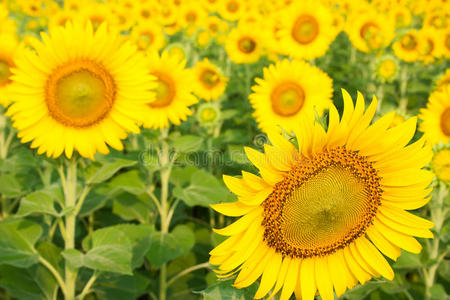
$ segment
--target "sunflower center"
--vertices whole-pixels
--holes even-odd
[[[378,28],[377,24],[376,24],[372,22],[367,22],[362,26],[360,30],[360,34],[361,38],[365,39],[366,41],[369,37],[370,33],[377,30]]]
[[[379,178],[371,163],[353,151],[349,151],[342,147],[324,151],[311,159],[304,159],[288,173],[284,180],[278,183],[269,197],[263,202],[264,212],[263,226],[265,226],[264,239],[268,245],[284,255],[303,258],[326,255],[346,246],[359,236],[363,235],[376,213],[380,200],[381,192]]]
[[[291,32],[292,36],[298,43],[303,44],[308,44],[312,42],[318,36],[319,32],[319,25],[317,21],[313,16],[309,15],[300,15],[295,22]]]
[[[82,128],[91,126],[99,122],[108,114],[112,107],[116,96],[116,87],[113,79],[109,72],[102,66],[94,62],[86,60],[72,62],[69,64],[61,66],[52,73],[47,80],[45,93],[47,106],[50,114],[55,120],[67,126]]]
[[[445,110],[442,114],[440,119],[440,123],[442,131],[446,136],[450,136],[450,107],[449,107],[445,109]]]
[[[149,103],[150,107],[157,108],[165,107],[171,104],[175,96],[175,86],[173,80],[168,76],[164,74],[160,73],[153,73],[153,75],[157,77],[157,86],[154,91],[155,91],[156,97],[155,101]]]
[[[140,34],[138,43],[138,47],[141,49],[145,49],[147,48],[153,43],[154,39],[154,34],[151,32],[144,32]]]
[[[227,7],[226,5],[228,11],[232,13],[234,13],[239,10],[239,5],[238,3],[234,1],[230,1],[229,3],[228,1]]]
[[[271,100],[272,108],[274,112],[281,116],[291,116],[296,114],[302,107],[304,103],[305,99],[305,93],[302,87],[295,83],[291,82],[286,82],[277,86],[272,92],[271,96]]]
[[[410,51],[415,49],[417,44],[417,42],[414,36],[410,34],[406,34],[408,35],[403,36],[401,40],[401,44],[404,49]]]
[[[186,16],[186,21],[189,23],[194,23],[196,21],[197,17],[195,13],[193,12],[189,12]]]
[[[447,34],[446,37],[445,42],[445,46],[449,51],[450,49],[450,34]]]
[[[220,80],[219,74],[216,72],[212,70],[206,70],[202,72],[200,76],[200,79],[203,85],[207,88],[211,89],[218,85]]]
[[[12,74],[10,70],[10,66],[8,62],[0,59],[0,86],[2,86],[8,84],[10,81],[10,79],[9,79]]]
[[[210,107],[209,107],[202,109],[200,116],[202,121],[205,122],[205,123],[214,121],[217,117],[217,113],[215,109]]]
[[[238,42],[238,47],[241,52],[248,54],[252,53],[256,48],[256,42],[252,39],[248,37],[243,37],[245,38],[241,38]]]

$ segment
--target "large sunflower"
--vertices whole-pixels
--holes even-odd
[[[425,109],[421,109],[420,117],[422,121],[420,128],[432,145],[442,143],[446,144],[450,142],[450,84],[432,93],[429,97],[427,106]]]
[[[211,206],[217,211],[228,216],[241,217],[229,226],[214,231],[229,238],[211,251],[210,263],[218,266],[218,273],[225,276],[238,272],[234,285],[239,288],[249,286],[261,276],[261,280],[255,298],[261,298],[271,291],[272,296],[281,290],[281,300],[289,299],[292,293],[304,300],[313,300],[317,289],[324,300],[334,300],[333,289],[339,297],[346,289],[380,276],[393,280],[394,273],[389,264],[381,253],[394,260],[401,254],[401,248],[413,253],[419,253],[422,247],[413,236],[428,238],[434,237],[430,230],[433,223],[406,211],[420,207],[429,201],[429,185],[433,177],[432,172],[422,169],[433,155],[422,139],[408,146],[416,128],[416,118],[412,118],[398,126],[388,129],[394,115],[389,113],[370,126],[378,101],[373,100],[366,111],[363,96],[359,93],[355,107],[349,94],[344,91],[344,110],[341,120],[335,107],[331,105],[327,132],[318,122],[298,122],[294,129],[298,147],[274,131],[268,135],[272,145],[265,145],[265,154],[249,148],[245,149],[248,159],[259,169],[260,177],[243,171],[241,179],[224,176],[225,182],[232,192],[238,195],[238,202],[218,204]]]
[[[157,86],[155,89],[156,98],[154,102],[149,103],[145,113],[146,117],[144,123],[144,127],[149,127],[157,129],[169,126],[169,121],[175,125],[179,125],[181,120],[186,120],[186,117],[192,114],[189,106],[198,102],[197,98],[191,94],[193,87],[193,71],[185,68],[185,60],[180,61],[178,56],[170,56],[165,50],[160,57],[156,52],[148,58],[149,65],[148,67],[151,74],[157,78]]]
[[[313,59],[321,56],[325,54],[335,36],[333,30],[329,30],[333,27],[333,19],[329,10],[325,7],[318,3],[309,1],[300,1],[293,4],[286,9],[281,19],[282,25],[278,33],[282,46],[288,55],[295,58],[306,59]]]
[[[105,154],[109,152],[107,144],[116,149],[121,150],[123,146],[120,140],[127,136],[127,131],[140,132],[137,123],[142,121],[142,112],[155,95],[150,91],[154,86],[153,78],[147,71],[144,57],[137,53],[136,48],[126,41],[117,33],[108,31],[106,24],[102,24],[95,33],[89,21],[86,25],[77,23],[51,29],[50,35],[42,34],[43,42],[36,42],[33,46],[35,51],[25,51],[15,59],[17,68],[12,70],[14,102],[6,113],[12,116],[13,124],[19,131],[18,135],[23,143],[32,141],[31,148],[38,148],[38,154],[46,152],[47,156],[59,157],[64,150],[67,157],[71,157],[74,149],[84,157],[92,158],[97,151]]]
[[[266,132],[275,125],[279,125],[287,131],[291,131],[301,119],[305,118],[313,121],[316,111],[320,116],[331,103],[331,99],[333,91],[332,86],[332,80],[327,74],[316,67],[312,66],[305,62],[296,60],[292,61],[286,59],[264,69],[264,79],[256,79],[257,85],[251,87],[254,93],[249,96],[250,101],[255,111],[254,115],[261,129]]]

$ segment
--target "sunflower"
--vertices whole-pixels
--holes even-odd
[[[215,16],[210,16],[206,18],[205,18],[203,22],[203,24],[201,24],[202,27],[208,30],[211,35],[211,36],[215,37],[228,31],[228,25],[226,22]]]
[[[412,20],[412,16],[411,12],[406,6],[396,4],[398,5],[394,5],[394,7],[389,9],[389,12],[393,19],[394,19],[396,29],[397,28],[402,28],[409,27],[411,24]]]
[[[166,43],[164,34],[160,25],[152,21],[144,21],[137,24],[132,30],[130,35],[131,39],[135,42],[139,49],[143,51],[158,51],[163,48]]]
[[[220,16],[226,20],[230,21],[234,21],[238,20],[245,14],[246,10],[246,6],[245,1],[235,0],[219,0],[220,2],[217,7],[217,10]]]
[[[437,151],[434,155],[431,164],[432,168],[438,179],[439,179],[444,182],[450,183],[450,149],[445,149],[445,148]]]
[[[154,2],[153,1],[150,1],[146,2],[142,2],[137,5],[136,12],[136,19],[138,23],[140,23],[154,20],[158,14],[158,8]]]
[[[204,20],[207,16],[206,10],[198,3],[194,2],[190,2],[183,5],[179,13],[178,17],[180,21],[180,25],[186,29],[186,34],[192,36],[200,25],[204,22]]]
[[[440,33],[439,37],[438,35],[439,45],[441,48],[442,53],[441,53],[445,58],[450,59],[450,29],[448,29]]]
[[[422,121],[420,128],[432,145],[442,143],[446,144],[450,142],[450,84],[441,89],[434,92],[429,96],[427,107],[420,110],[420,117]]]
[[[450,86],[450,68],[448,68],[442,76],[441,75],[439,79],[436,83],[437,89],[442,89],[446,86]]]
[[[393,280],[394,272],[382,253],[395,261],[401,253],[401,248],[413,253],[420,253],[422,246],[413,236],[428,238],[434,237],[430,230],[434,223],[406,211],[420,207],[429,201],[429,185],[434,175],[429,171],[422,169],[431,159],[432,153],[422,139],[407,146],[416,129],[416,118],[411,118],[402,125],[387,129],[394,115],[389,113],[370,126],[378,101],[373,100],[366,111],[363,96],[359,93],[355,107],[349,94],[344,91],[344,112],[340,121],[336,107],[331,105],[327,133],[318,122],[298,122],[294,129],[298,147],[274,131],[268,134],[272,145],[265,145],[265,154],[249,148],[244,148],[248,158],[259,169],[260,177],[243,171],[241,179],[224,175],[224,182],[232,192],[238,195],[238,202],[214,204],[213,209],[228,216],[242,217],[230,225],[214,232],[229,237],[211,251],[210,263],[218,266],[219,277],[225,277],[237,272],[234,287],[245,288],[262,277],[254,298],[262,298],[271,291],[271,296],[281,291],[281,300],[288,300],[292,293],[304,300],[312,300],[318,291],[323,300],[335,300],[333,289],[338,297],[358,283],[362,284],[374,277],[382,276],[389,280]]]
[[[264,39],[260,33],[250,26],[241,25],[232,30],[228,36],[226,41],[225,48],[230,60],[236,63],[243,64],[248,64],[257,62],[263,54],[264,49],[263,44]]]
[[[220,4],[220,0],[201,0],[202,4],[208,11],[212,13],[217,12],[219,4]]]
[[[398,77],[399,71],[399,65],[398,61],[394,56],[390,55],[385,55],[375,59],[375,76],[383,82],[391,82]]]
[[[408,62],[412,62],[418,60],[419,56],[419,51],[420,47],[419,44],[420,40],[418,32],[415,30],[410,30],[400,37],[398,41],[394,43],[393,48],[395,55],[402,60]]]
[[[221,71],[206,58],[203,61],[197,62],[194,69],[195,73],[194,90],[196,95],[207,101],[216,100],[224,93],[228,79],[222,75]]]
[[[16,23],[12,19],[7,16],[9,16],[9,12],[5,5],[4,5],[0,3],[0,25],[1,23],[0,30],[0,34],[12,34],[16,32],[16,27],[17,27]]]
[[[145,65],[145,59],[128,41],[124,41],[117,32],[111,32],[104,23],[95,32],[90,22],[86,24],[79,22],[73,24],[69,22],[65,27],[56,27],[50,30],[50,35],[42,33],[43,43],[38,42],[34,44],[35,51],[26,50],[15,58],[16,67],[13,71],[11,92],[14,96],[13,103],[6,113],[12,117],[13,126],[18,129],[18,135],[23,143],[31,142],[31,148],[37,148],[38,155],[46,152],[47,156],[58,157],[64,152],[69,159],[72,155],[75,148],[83,157],[93,158],[97,151],[103,154],[109,153],[107,145],[119,150],[124,149],[121,140],[126,137],[128,131],[139,133],[138,125],[143,119],[142,112],[154,97],[151,90],[154,86],[153,77],[148,74]]]
[[[52,28],[56,26],[63,26],[67,23],[65,22],[71,21],[73,22],[75,15],[74,11],[72,10],[66,9],[62,9],[57,12],[49,17],[49,27]]]
[[[305,62],[296,60],[292,61],[286,59],[264,69],[264,79],[256,78],[257,85],[251,87],[254,93],[249,96],[250,101],[255,111],[254,115],[262,131],[266,132],[275,125],[279,125],[284,129],[288,131],[292,131],[297,123],[303,119],[313,120],[316,112],[320,115],[332,102],[331,98],[333,93],[332,84],[332,79],[324,72],[318,68]]]
[[[10,100],[9,89],[10,91],[12,81],[11,80],[12,70],[15,66],[14,61],[14,56],[18,49],[18,43],[17,39],[15,35],[7,34],[0,34],[0,104],[5,107],[9,105],[11,98]]]
[[[346,31],[354,47],[359,50],[366,53],[380,50],[389,45],[394,37],[394,25],[391,19],[382,14],[377,12],[372,8],[362,12],[354,13],[350,16],[346,27]]]
[[[192,113],[188,107],[198,102],[197,98],[192,94],[193,82],[193,71],[185,68],[186,61],[180,61],[177,56],[170,56],[168,52],[164,51],[160,57],[156,52],[149,56],[148,63],[148,68],[150,72],[157,80],[157,85],[154,90],[156,95],[155,101],[149,103],[145,112],[146,118],[144,122],[144,127],[157,129],[169,126],[169,120],[172,124],[179,125],[181,121],[185,121]]]
[[[429,29],[423,29],[418,32],[419,40],[419,45],[418,50],[419,54],[419,58],[424,64],[428,64],[434,62],[436,58],[440,56],[442,51],[437,37],[438,35],[436,30],[428,28]]]
[[[110,6],[99,3],[91,2],[84,6],[83,5],[77,13],[80,18],[86,22],[90,21],[95,31],[101,24],[106,23],[110,26],[115,26],[117,21],[117,20],[110,7]]]
[[[324,55],[328,49],[330,44],[335,37],[335,33],[331,29],[333,25],[333,19],[330,11],[319,3],[307,1],[300,1],[294,3],[285,10],[281,19],[282,25],[278,33],[281,41],[281,46],[291,57],[303,59],[313,59]]]

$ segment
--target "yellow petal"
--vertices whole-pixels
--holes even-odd
[[[288,300],[294,291],[298,278],[298,273],[300,268],[300,264],[301,260],[300,259],[296,259],[294,258],[291,262],[291,263],[287,271],[287,276],[286,274],[284,285],[283,283],[283,288],[281,293],[280,300]]]
[[[358,263],[355,259],[350,251],[349,247],[347,247],[343,249],[344,257],[350,271],[361,284],[363,284],[367,281],[371,279],[372,276],[363,269]]]
[[[407,226],[396,221],[392,220],[384,215],[382,211],[381,212],[377,214],[376,219],[378,220],[385,225],[401,233],[408,235],[420,237],[425,238],[433,238],[433,236],[432,232],[427,229]]]
[[[388,257],[395,261],[401,254],[401,249],[390,242],[386,239],[384,237],[377,229],[375,226],[371,226],[366,232],[366,233],[370,239],[381,252]]]
[[[213,229],[213,231],[221,235],[229,236],[237,234],[247,229],[252,222],[258,221],[258,219],[261,219],[262,215],[262,210],[264,210],[260,207],[256,207],[254,210],[247,214],[242,217],[230,225],[224,228],[220,229]]]
[[[265,270],[264,270],[259,287],[254,297],[255,299],[259,299],[265,296],[270,290],[274,286],[278,276],[282,262],[282,255],[275,252],[275,250],[272,250],[271,258],[270,258]]]
[[[417,216],[411,213],[405,211],[401,209],[394,208],[389,206],[382,205],[379,209],[383,214],[391,219],[403,224],[413,227],[426,228],[432,228],[434,225],[434,223],[426,219]]]
[[[321,297],[324,300],[334,300],[333,286],[331,278],[329,271],[328,262],[326,257],[319,257],[315,259],[315,274],[317,286]]]
[[[210,205],[214,210],[224,215],[234,217],[241,216],[249,213],[254,207],[255,206],[250,206],[238,201],[234,202],[226,203],[222,203]]]
[[[300,266],[300,282],[301,288],[302,300],[313,300],[316,292],[315,271],[315,262],[314,258],[308,258],[303,260]]]
[[[334,288],[338,297],[342,295],[345,292],[347,284],[346,283],[346,277],[348,277],[347,271],[347,267],[344,260],[342,251],[338,249],[338,251],[328,256],[328,265],[330,276],[334,286]]]
[[[421,252],[422,246],[414,238],[408,235],[404,234],[392,229],[385,225],[381,222],[374,218],[373,224],[377,229],[383,236],[385,238],[393,244],[409,252],[417,254]]]
[[[372,243],[368,241],[365,237],[361,237],[355,241],[356,246],[359,252],[365,261],[373,268],[384,277],[389,280],[392,280],[394,277],[394,273],[391,267],[386,260],[372,244]]]

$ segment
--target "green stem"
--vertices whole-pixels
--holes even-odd
[[[182,271],[176,275],[168,281],[167,286],[168,287],[172,284],[177,280],[182,277],[190,273],[199,269],[205,268],[209,268],[210,266],[209,262],[204,262],[206,263],[199,264],[188,268]]]
[[[401,72],[400,79],[400,95],[399,110],[406,115],[408,103],[408,99],[406,96],[406,92],[408,81],[408,66],[404,65]]]
[[[384,88],[383,84],[379,84],[377,91],[377,95],[376,95],[378,99],[377,108],[377,112],[380,112],[380,110],[382,106],[384,95]]]
[[[91,292],[91,288],[94,283],[98,277],[100,275],[96,272],[94,272],[94,273],[86,284],[82,291],[77,297],[77,299],[82,300],[84,299],[86,295],[87,295]]]
[[[161,182],[160,212],[161,232],[161,237],[169,232],[169,223],[170,221],[168,217],[169,211],[168,199],[169,181],[171,169],[170,163],[169,150],[169,146],[167,142],[168,133],[168,129],[162,129],[161,134],[162,142],[160,159],[161,171],[160,170]],[[167,288],[167,265],[163,264],[161,267],[160,272],[159,300],[166,300]]]
[[[57,270],[46,260],[42,257],[40,256],[39,258],[39,262],[43,265],[50,271],[57,281],[64,295],[67,295],[67,292],[65,284],[63,279]]]
[[[438,259],[439,255],[440,237],[440,232],[445,221],[448,209],[444,207],[444,198],[448,195],[448,191],[446,185],[441,182],[439,186],[438,196],[435,203],[433,203],[433,207],[431,209],[431,219],[435,225],[436,236],[433,240],[431,246],[429,250],[429,258],[437,261],[427,269],[424,269],[426,290],[425,295],[426,299],[430,299],[431,297],[430,289],[434,284],[437,270],[439,266],[440,262]]]
[[[66,208],[71,207],[75,207],[77,200],[76,194],[77,176],[77,160],[73,157],[68,163],[66,181],[64,192],[65,200],[65,204]],[[76,217],[75,211],[68,214],[65,218],[65,230],[66,232],[65,249],[75,249],[75,239]],[[75,300],[75,287],[77,274],[77,270],[72,268],[66,263],[65,270],[65,286],[66,290],[65,299],[68,300]]]

